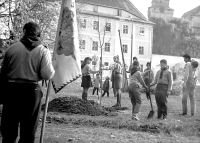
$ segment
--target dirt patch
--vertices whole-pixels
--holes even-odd
[[[95,119],[91,117],[92,118],[85,117],[87,118],[78,117],[62,116],[61,114],[59,115],[54,115],[50,113],[47,117],[46,119],[47,123],[51,123],[59,125],[60,124],[71,125],[75,125],[93,127],[103,127],[115,129],[125,129],[133,131],[147,132],[152,133],[159,133],[163,131],[161,126],[154,124],[148,123],[150,124],[139,123],[132,121],[124,121],[115,120],[112,118],[103,119],[99,118],[95,118]]]
[[[70,114],[78,114],[83,115],[98,116],[102,115],[109,116],[117,116],[116,110],[125,110],[128,108],[124,107],[119,108],[105,107],[101,106],[93,100],[89,100],[85,101],[77,97],[60,97],[54,99],[50,102],[49,103],[48,108],[48,112],[60,112]],[[42,109],[44,109],[44,105],[42,105]]]

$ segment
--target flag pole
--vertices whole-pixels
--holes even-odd
[[[46,119],[48,106],[49,101],[49,97],[51,86],[51,82],[49,79],[48,86],[46,96],[45,104],[44,117],[43,115],[42,125],[40,139],[40,143],[43,143],[44,134],[45,128]]]
[[[128,86],[127,80],[127,76],[125,67],[125,63],[123,51],[122,45],[121,38],[120,30],[118,30],[120,43],[121,51],[123,64],[124,68],[123,66],[123,71],[125,78],[125,79],[122,92],[126,91],[125,90],[125,87]]]
[[[45,108],[43,117],[42,126],[41,130],[40,141],[39,143],[43,143],[44,135],[45,127],[47,112],[49,100],[49,96],[51,87],[51,80],[49,80],[48,85],[46,96],[45,104]],[[55,51],[58,44],[57,43],[59,42],[57,42],[59,38],[59,31],[61,26],[62,14],[64,6],[64,4],[65,0],[62,0],[61,6],[59,19],[58,24],[56,36],[55,43],[54,47],[53,60],[55,60],[55,52],[57,51]]]

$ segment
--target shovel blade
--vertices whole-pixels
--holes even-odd
[[[153,118],[154,114],[154,111],[152,109],[148,115],[148,119]]]

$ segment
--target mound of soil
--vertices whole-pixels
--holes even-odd
[[[58,97],[60,98],[56,98],[49,102],[48,108],[48,112],[61,112],[69,114],[79,114],[83,115],[98,116],[103,115],[110,116],[114,116],[118,113],[113,113],[117,110],[111,107],[105,107],[101,106],[98,104],[93,100],[89,100],[85,101],[77,97]],[[45,105],[42,105],[42,110],[44,109]]]

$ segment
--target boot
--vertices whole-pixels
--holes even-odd
[[[121,94],[117,94],[117,103],[111,107],[121,107]]]
[[[121,93],[117,95],[117,102],[119,107],[121,107]]]
[[[87,100],[87,93],[83,92],[82,95],[82,100]]]
[[[161,119],[162,117],[162,112],[158,111],[157,116],[158,119]]]

